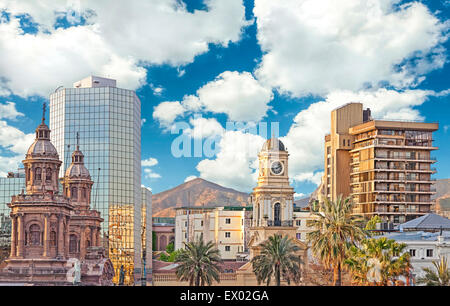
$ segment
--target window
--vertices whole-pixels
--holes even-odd
[[[225,221],[226,224],[231,224],[231,219],[230,218],[226,218]]]
[[[416,250],[414,249],[410,249],[409,252],[411,257],[415,257],[416,255]]]
[[[231,247],[229,246],[225,246],[225,251],[228,252],[230,251]]]
[[[226,238],[230,238],[231,237],[231,233],[229,232],[225,232],[225,236]]]
[[[301,226],[301,220],[296,220],[296,226]]]
[[[187,227],[187,221],[185,221],[185,227]]]
[[[72,234],[69,238],[69,251],[70,253],[74,253],[78,252],[78,243],[76,235]]]
[[[52,179],[52,170],[51,168],[47,168],[46,171],[46,181],[51,181]]]
[[[75,200],[77,199],[77,189],[76,187],[72,187],[71,192],[71,198]]]
[[[201,226],[203,226],[204,222],[203,224],[203,220],[201,220]]]
[[[427,249],[426,252],[426,256],[429,257],[433,257],[433,249]]]
[[[42,172],[41,167],[40,169],[39,167],[35,169],[35,180],[37,181],[41,181],[42,179]]]
[[[301,240],[301,235],[302,237],[301,233],[296,233],[296,238],[299,240]]]
[[[30,235],[31,245],[40,245],[41,243],[41,234],[39,225],[35,224],[34,224],[30,226]]]

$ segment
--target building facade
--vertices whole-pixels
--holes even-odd
[[[227,260],[235,260],[244,257],[246,248],[245,243],[246,239],[245,234],[245,218],[250,216],[246,212],[246,208],[238,206],[226,206],[224,207],[207,208],[197,207],[184,207],[176,208],[175,227],[175,249],[184,248],[184,243],[191,242],[203,235],[204,241],[213,241],[220,252],[222,259]]]
[[[103,256],[99,235],[102,219],[98,211],[90,209],[91,192],[92,182],[89,172],[84,166],[83,160],[84,156],[78,145],[72,155],[72,162],[68,168],[62,180],[64,193],[60,193],[58,174],[62,163],[56,149],[50,141],[50,131],[43,116],[42,122],[36,130],[36,139],[29,148],[23,163],[25,170],[26,189],[13,196],[9,204],[11,223],[10,255],[6,262],[6,267],[0,271],[0,282],[18,282],[48,285],[63,285],[69,283],[71,263],[81,263],[80,271],[81,275],[80,282],[87,284],[105,285],[111,284],[113,272],[111,261]]]
[[[431,175],[437,171],[431,165],[437,161],[431,156],[431,152],[437,149],[433,144],[432,132],[438,130],[438,123],[433,123],[375,120],[371,118],[369,109],[363,110],[362,103],[350,103],[332,111],[331,116],[331,133],[325,136],[325,160],[323,181],[325,196],[334,201],[341,195],[345,197],[350,196],[356,205],[355,212],[367,218],[377,215],[387,222],[398,224],[413,219],[430,212],[432,203],[431,196],[434,192],[432,187],[433,181]]]
[[[9,254],[11,233],[11,228],[10,209],[7,204],[10,203],[12,196],[18,194],[26,188],[25,181],[25,174],[24,169],[19,169],[18,173],[9,173],[7,177],[0,178],[0,249],[2,253],[0,256],[0,263],[6,258],[5,254]]]
[[[50,95],[50,126],[52,130],[52,140],[63,161],[59,176],[63,175],[69,165],[70,155],[76,143],[75,133],[80,132],[80,143],[86,156],[85,164],[91,175],[94,182],[92,193],[92,203],[94,208],[101,212],[104,220],[100,234],[104,247],[112,246],[107,250],[118,275],[121,265],[127,266],[126,275],[127,284],[132,284],[135,279],[139,279],[141,274],[142,249],[141,244],[142,193],[141,186],[141,103],[134,91],[125,89],[117,88],[115,80],[91,76],[75,83],[73,88],[60,88]],[[112,228],[115,233],[108,233]],[[121,232],[118,239],[116,232]],[[120,219],[119,224],[115,219]]]

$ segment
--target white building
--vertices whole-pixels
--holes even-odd
[[[410,258],[412,267],[412,276],[416,281],[418,277],[423,277],[425,273],[422,268],[428,268],[435,269],[432,263],[434,261],[439,262],[440,256],[445,257],[450,261],[450,231],[443,231],[441,236],[441,232],[429,232],[420,231],[416,232],[399,232],[388,234],[381,236],[389,239],[393,239],[397,242],[407,244],[407,250],[411,256]]]

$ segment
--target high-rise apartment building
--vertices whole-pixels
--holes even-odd
[[[432,203],[431,196],[434,192],[432,187],[433,181],[431,175],[437,171],[431,165],[437,161],[430,155],[432,151],[438,149],[433,144],[432,132],[438,130],[438,123],[376,120],[371,119],[370,109],[364,110],[362,103],[350,103],[332,111],[331,116],[331,133],[325,136],[325,159],[323,183],[325,196],[334,201],[340,194],[344,197],[350,196],[356,205],[355,212],[367,218],[377,215],[387,222],[398,224],[415,218],[430,212]]]
[[[115,80],[91,76],[75,83],[73,88],[59,88],[50,95],[50,128],[52,132],[51,138],[63,162],[60,172],[60,178],[70,163],[70,155],[75,146],[78,132],[85,157],[85,165],[88,169],[94,182],[92,193],[92,208],[98,210],[104,220],[102,227],[102,238],[114,266],[116,275],[120,275],[122,265],[126,284],[132,284],[141,277],[141,263],[142,259],[141,238],[141,220],[142,204],[141,177],[141,103],[134,91],[125,89],[117,88]],[[109,233],[112,228],[114,233]]]

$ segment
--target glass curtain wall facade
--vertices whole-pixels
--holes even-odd
[[[10,244],[11,238],[11,224],[10,213],[11,209],[6,205],[11,202],[11,196],[15,195],[20,194],[23,189],[25,189],[25,177],[21,175],[17,175],[17,176],[5,178],[0,178],[0,262],[6,259],[9,255]]]
[[[136,278],[140,278],[141,266],[141,125],[141,103],[134,91],[111,86],[111,82],[105,82],[104,86],[95,80],[96,85],[82,88],[63,88],[50,95],[50,119],[51,139],[63,161],[60,177],[70,164],[70,156],[76,145],[76,136],[78,131],[80,138],[80,146],[85,156],[85,164],[89,171],[94,182],[92,193],[91,208],[99,210],[104,221],[102,227],[102,237],[105,248],[114,265],[116,276],[115,282],[119,282],[120,268],[124,267],[124,284],[133,284]]]

